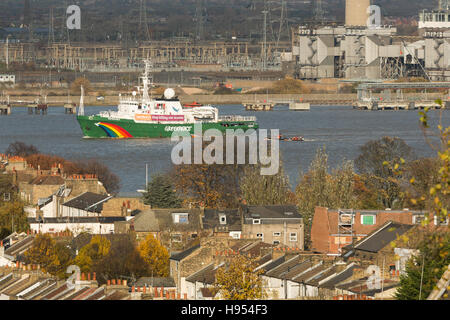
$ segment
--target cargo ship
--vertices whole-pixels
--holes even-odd
[[[256,117],[241,116],[235,115],[220,116],[217,108],[210,105],[197,105],[193,107],[183,107],[174,90],[170,88],[166,89],[162,97],[156,98],[150,97],[148,92],[151,82],[149,77],[151,66],[150,62],[146,60],[144,73],[141,77],[142,85],[137,87],[137,91],[133,91],[131,96],[124,96],[119,94],[120,101],[116,111],[108,110],[95,115],[84,115],[83,90],[77,119],[85,138],[117,138],[121,139],[138,138],[164,138],[171,137],[174,132],[193,135],[196,124],[202,124],[202,131],[210,129],[216,129],[222,132],[230,129],[235,130],[240,129],[244,131],[251,129],[259,129]]]

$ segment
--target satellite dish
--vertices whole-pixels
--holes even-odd
[[[171,88],[169,88],[164,91],[164,97],[167,99],[171,99],[175,97],[175,91]]]
[[[136,94],[136,91],[133,91],[132,94],[134,96],[136,96],[137,92]]]

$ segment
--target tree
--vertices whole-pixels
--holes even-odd
[[[200,206],[211,208],[223,207],[226,208],[235,208],[239,203],[239,178],[242,173],[243,167],[236,165],[214,164],[210,165],[204,164],[183,165],[174,166],[172,175],[176,189],[180,191],[185,196],[183,197]]]
[[[145,240],[140,243],[138,247],[138,251],[143,259],[149,266],[148,272],[154,276],[167,277],[169,274],[169,254],[166,248],[152,235],[148,235]]]
[[[28,145],[23,142],[19,141],[10,144],[7,149],[6,148],[5,154],[13,156],[27,157],[31,155],[39,153],[38,149],[34,146],[32,145]]]
[[[136,247],[135,243],[131,237],[127,235],[126,237],[121,236],[112,240],[110,249],[107,255],[97,262],[93,268],[97,274],[99,283],[106,283],[108,279],[114,279],[124,277],[128,277],[133,279],[137,279],[143,276],[149,275],[149,266],[139,253]]]
[[[386,178],[394,176],[391,169],[383,163],[387,162],[392,164],[400,162],[400,159],[405,159],[405,161],[409,161],[414,160],[415,156],[412,148],[405,143],[405,141],[399,138],[386,136],[378,140],[373,140],[368,142],[360,148],[361,153],[355,161],[355,164],[358,171],[363,174],[371,174],[379,177]]]
[[[395,295],[398,300],[425,300],[450,264],[450,233],[446,231],[437,233],[431,231],[426,238],[419,244],[419,254],[408,261],[406,268],[406,273],[400,277],[400,285]]]
[[[72,260],[72,255],[70,250],[65,243],[56,243],[48,234],[40,234],[36,236],[30,249],[25,252],[25,257],[28,263],[33,264],[39,264],[43,271],[59,277],[64,278],[66,274],[65,273]]]
[[[179,208],[182,202],[179,198],[168,176],[159,174],[152,177],[151,181],[148,185],[147,192],[143,196],[145,204],[150,205],[155,208]]]
[[[261,175],[260,172],[261,165],[250,165],[245,167],[243,176],[240,181],[240,188],[242,193],[242,197],[248,205],[281,205],[295,202],[295,200],[290,189],[289,180],[285,174],[282,166],[280,163],[280,171],[275,175]]]
[[[352,208],[358,204],[358,201],[355,190],[355,176],[352,163],[347,161],[339,167],[335,169],[329,175],[328,160],[328,156],[323,148],[317,150],[316,156],[312,162],[308,171],[304,174],[300,172],[299,182],[296,188],[297,207],[302,214],[305,225],[305,245],[309,245],[312,222],[316,206],[322,206],[332,208]]]
[[[102,182],[106,190],[110,193],[117,193],[120,189],[120,178],[116,174],[112,173],[110,169],[105,165],[97,160],[93,159],[89,160],[77,161],[76,160],[75,165],[79,174],[96,174],[100,182]]]
[[[255,271],[255,265],[254,261],[243,256],[238,256],[232,260],[228,267],[222,267],[218,269],[216,275],[215,290],[224,300],[250,300],[263,299],[267,297],[267,295],[263,287],[263,281],[260,275],[264,272],[261,270]]]
[[[76,79],[75,80],[71,85],[71,93],[73,94],[80,95],[81,93],[81,86],[83,86],[84,90],[84,91],[86,95],[92,91],[92,87],[90,82],[87,78],[81,77],[80,77]]]
[[[25,232],[29,229],[29,225],[27,215],[24,210],[24,203],[18,200],[13,200],[10,202],[5,202],[0,208],[0,227],[6,228],[12,231],[21,232]]]
[[[111,245],[110,241],[106,238],[99,235],[95,235],[97,236],[92,237],[91,241],[86,245],[82,247],[74,261],[75,264],[79,266],[82,272],[89,272],[93,271],[93,266],[108,254]]]

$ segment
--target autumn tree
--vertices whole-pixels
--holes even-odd
[[[73,94],[80,95],[81,93],[81,86],[83,86],[84,90],[84,91],[86,95],[92,91],[92,87],[90,82],[87,78],[81,77],[79,77],[73,81],[70,87],[72,95]]]
[[[355,161],[355,166],[359,173],[373,175],[383,178],[388,178],[393,176],[392,170],[384,164],[385,162],[394,163],[399,163],[401,158],[407,161],[415,160],[415,155],[412,148],[402,139],[395,137],[388,137],[386,136],[378,140],[372,140],[360,147],[360,154]]]
[[[7,149],[6,148],[5,154],[13,156],[27,157],[31,155],[39,153],[38,149],[34,146],[32,145],[28,145],[23,142],[19,141],[10,144]]]
[[[13,200],[9,202],[4,202],[2,206],[0,206],[0,227],[10,229],[11,232],[25,232],[29,229],[29,225],[27,215],[24,209],[24,203],[19,200]]]
[[[265,299],[267,295],[264,289],[263,281],[261,277],[262,270],[255,271],[255,261],[244,256],[239,256],[232,259],[229,265],[219,268],[216,273],[215,290],[224,300],[250,300]]]
[[[96,174],[100,182],[102,182],[105,188],[108,192],[113,194],[119,192],[120,188],[120,178],[109,169],[106,165],[95,159],[88,160],[83,160],[75,161],[74,163],[76,167],[78,174]]]
[[[285,173],[282,165],[280,161],[280,168],[277,174],[273,175],[261,175],[261,165],[249,165],[245,167],[243,176],[240,181],[240,188],[243,200],[249,205],[278,205],[289,204],[295,202],[294,196],[290,189],[289,178]]]
[[[140,255],[147,264],[148,266],[148,273],[154,275],[152,276],[167,277],[169,274],[169,254],[166,248],[152,235],[148,235],[145,240],[144,240],[139,244],[138,249]]]
[[[72,254],[66,243],[57,243],[47,234],[40,234],[36,236],[30,249],[25,252],[25,257],[28,264],[39,264],[43,271],[64,279],[67,268],[72,263]]]
[[[133,279],[137,279],[143,276],[149,275],[149,266],[145,260],[141,256],[138,251],[134,240],[128,235],[122,236],[114,238],[111,242],[111,247],[107,255],[97,262],[93,267],[98,276],[99,283],[106,283],[108,279],[115,279],[123,277],[127,277]]]
[[[182,202],[179,198],[175,189],[170,180],[169,176],[160,174],[152,177],[152,179],[147,188],[147,192],[143,196],[145,204],[150,205],[155,208],[176,208],[180,207]]]
[[[111,244],[107,238],[100,235],[95,235],[88,244],[81,248],[79,252],[74,261],[75,264],[79,266],[82,272],[90,272],[93,270],[93,266],[106,256],[110,250]]]
[[[300,172],[299,182],[296,188],[297,207],[302,214],[305,225],[305,244],[309,245],[312,222],[316,206],[322,206],[330,208],[353,208],[358,204],[355,192],[355,176],[352,163],[347,161],[337,168],[333,170],[331,174],[329,173],[328,160],[328,156],[324,148],[318,149],[315,157],[311,163],[309,170],[305,173]]]

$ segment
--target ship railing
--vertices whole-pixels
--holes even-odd
[[[228,116],[221,116],[219,117],[219,121],[244,121],[248,122],[252,121],[254,122],[256,121],[256,117],[254,116],[241,116],[232,115]]]

